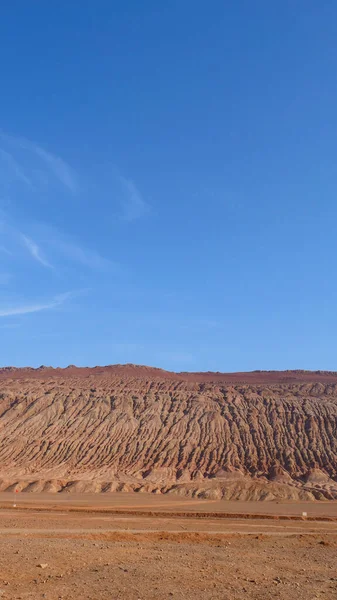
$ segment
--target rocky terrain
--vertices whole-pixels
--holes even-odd
[[[178,494],[213,499],[291,499],[296,500],[337,499],[337,373],[295,371],[224,374],[218,373],[172,373],[146,367],[116,365],[89,369],[68,368],[63,370],[44,367],[35,369],[0,368],[0,491],[100,492],[129,491]]]

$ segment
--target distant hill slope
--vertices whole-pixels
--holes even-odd
[[[90,367],[77,367],[71,364],[66,368],[56,368],[44,366],[35,369],[31,367],[22,368],[12,367],[0,367],[0,380],[8,376],[21,379],[26,375],[32,378],[60,377],[65,378],[87,378],[91,376],[117,376],[125,378],[136,378],[161,379],[178,381],[226,383],[245,383],[260,384],[287,383],[298,382],[303,383],[308,382],[313,383],[337,383],[337,372],[323,371],[290,370],[284,371],[262,371],[227,373],[213,372],[182,372],[178,373],[166,371],[160,368],[130,364],[117,364],[113,365]]]
[[[46,367],[35,369],[0,368],[0,490],[20,489],[27,491],[103,491],[126,490],[177,493],[211,498],[272,499],[277,498],[310,499],[337,498],[337,373],[297,371],[223,374],[217,373],[172,373],[153,368],[131,365],[116,365],[107,367],[54,369]]]

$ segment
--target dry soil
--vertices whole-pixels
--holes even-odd
[[[263,512],[275,518],[261,519],[258,503],[242,503],[242,516],[249,509],[251,518],[221,518],[241,503],[222,503],[207,503],[175,500],[153,496],[107,495],[96,509],[92,497],[72,497],[67,501],[64,495],[40,497],[36,494],[17,500],[17,508],[11,507],[12,497],[1,497],[0,522],[0,596],[5,599],[94,600],[122,599],[127,600],[187,599],[228,600],[255,599],[310,600],[316,598],[335,600],[337,595],[337,506],[334,502],[305,504],[308,514],[317,516],[315,521],[276,518],[281,514],[298,516],[303,506],[289,503],[263,503]],[[330,520],[322,521],[317,513],[318,506],[320,515],[329,515]],[[133,514],[117,514],[118,509]],[[95,494],[95,500],[103,498]]]

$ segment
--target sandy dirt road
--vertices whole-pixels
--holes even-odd
[[[126,535],[167,533],[179,535],[185,533],[216,535],[238,534],[291,535],[306,535],[320,533],[327,535],[337,535],[337,521],[314,521],[298,520],[270,519],[210,518],[199,518],[170,515],[166,512],[164,516],[140,515],[111,515],[92,512],[88,513],[78,513],[54,511],[31,511],[16,509],[0,510],[0,536],[37,535],[48,535],[49,537],[80,536],[84,538],[93,535],[97,535],[106,538],[120,532]]]
[[[236,501],[191,499],[174,495],[163,495],[127,493],[88,494],[68,493],[55,494],[49,493],[9,493],[1,492],[0,497],[0,507],[11,507],[15,501],[18,507],[36,508],[77,510],[81,509],[93,511],[104,511],[169,512],[239,514],[283,516],[300,516],[306,511],[309,517],[330,517],[337,518],[337,502],[333,501],[301,502],[283,501],[265,502],[253,501],[255,502]]]

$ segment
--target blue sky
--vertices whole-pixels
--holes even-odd
[[[15,0],[0,6],[1,87],[0,124],[0,365],[89,365],[131,362],[177,370],[336,369],[337,133],[337,5],[335,1],[287,0],[280,2],[242,0],[205,2],[185,0],[162,3],[152,0],[38,3]]]

